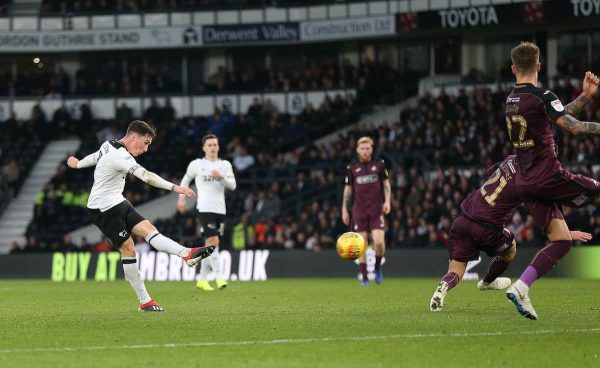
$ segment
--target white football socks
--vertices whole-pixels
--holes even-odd
[[[149,244],[157,250],[176,255],[183,258],[189,254],[190,250],[189,248],[184,247],[171,239],[159,233],[158,231],[154,231],[147,235],[145,239],[148,244]]]
[[[209,258],[205,258],[201,261],[200,274],[200,280],[207,280],[207,278],[211,268]]]
[[[528,296],[529,286],[519,279],[518,281],[514,283],[515,288],[521,293]]]
[[[210,256],[202,260],[201,263],[200,273],[199,280],[206,280],[211,270],[213,271],[216,279],[221,278],[220,269],[220,260],[219,256],[218,247],[217,247]],[[208,246],[213,244],[207,244]]]
[[[217,246],[213,252],[207,259],[209,260],[210,264],[210,266],[215,275],[215,279],[221,278],[220,267],[220,263],[219,250]]]
[[[142,304],[149,302],[151,299],[146,289],[144,283],[141,279],[141,274],[138,268],[137,261],[136,257],[123,257],[121,258],[123,265],[123,267],[125,278],[130,284],[133,289],[137,295],[140,302]]]

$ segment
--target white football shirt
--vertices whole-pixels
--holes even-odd
[[[226,214],[225,197],[225,189],[234,190],[236,186],[235,179],[231,163],[226,160],[219,159],[212,161],[203,158],[191,161],[182,180],[181,185],[187,187],[192,180],[195,181],[197,196],[197,205],[196,207],[199,212],[207,212],[221,214]],[[214,170],[219,171],[223,177],[223,180],[210,174]]]
[[[94,183],[88,201],[87,207],[91,209],[99,209],[103,212],[124,201],[123,191],[127,174],[133,173],[139,166],[133,156],[128,152],[123,144],[116,140],[110,140],[103,143],[98,151],[94,155],[94,159],[96,163],[94,174]]]

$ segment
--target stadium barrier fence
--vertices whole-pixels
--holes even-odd
[[[264,281],[270,278],[297,278],[358,277],[358,268],[354,262],[341,260],[333,249],[320,252],[294,251],[249,250],[238,252],[221,250],[222,271],[225,278],[232,281]],[[0,279],[46,279],[58,282],[69,281],[110,281],[123,278],[123,273],[118,252],[102,253],[81,252],[77,253],[56,253],[47,253],[6,255],[0,256]],[[447,252],[443,249],[393,249],[387,251],[384,261],[384,273],[386,277],[440,277],[447,271]],[[147,252],[138,255],[141,273],[144,280],[165,281],[191,281],[196,279],[198,270],[186,266],[179,257],[159,252]],[[600,246],[585,246],[576,248],[551,272],[551,276],[600,279]],[[539,249],[535,248],[524,248],[518,250],[516,258],[507,271],[507,276],[518,276]],[[474,280],[483,277],[487,270],[489,258],[484,256],[479,260],[469,264],[465,278]],[[371,278],[374,266],[374,252],[370,249],[367,253],[368,268]]]

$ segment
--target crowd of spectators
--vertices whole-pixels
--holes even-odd
[[[389,247],[440,247],[447,243],[447,232],[452,221],[460,212],[460,202],[485,179],[486,168],[513,151],[506,137],[502,103],[507,92],[498,87],[493,91],[486,89],[461,90],[455,95],[442,91],[439,96],[425,95],[415,105],[404,110],[398,122],[377,127],[358,125],[328,144],[312,144],[312,138],[304,140],[302,145],[288,147],[262,144],[284,134],[271,134],[267,137],[254,137],[257,120],[273,130],[273,111],[265,114],[266,103],[258,103],[242,116],[229,118],[226,111],[215,112],[226,115],[225,119],[210,117],[200,127],[194,118],[159,128],[160,135],[147,156],[140,159],[141,163],[173,180],[179,180],[187,163],[199,153],[198,140],[205,132],[214,131],[215,120],[228,122],[233,129],[223,129],[221,136],[222,156],[234,162],[239,188],[228,196],[228,237],[223,245],[234,248],[303,249],[318,250],[334,246],[337,235],[347,229],[340,221],[340,205],[346,164],[355,158],[354,144],[360,136],[369,135],[376,140],[376,156],[386,158],[392,184],[392,208],[386,233]],[[560,156],[564,166],[600,180],[600,173],[594,165],[593,148],[600,143],[597,138],[574,137],[557,131]],[[156,224],[164,233],[189,244],[199,236],[194,213],[190,212]],[[593,232],[593,242],[600,242],[600,213],[592,206],[581,209],[565,209],[565,217],[573,229]],[[524,209],[519,209],[510,224],[522,246],[543,244],[545,240]],[[132,179],[127,185],[128,197],[145,196],[148,200],[161,193],[149,192],[149,187]],[[595,100],[581,113],[584,119],[597,118],[598,104]],[[574,88],[560,88],[556,91],[567,101],[579,92]],[[164,171],[157,170],[151,166],[168,155],[172,157]],[[292,119],[280,122],[282,129],[289,128]],[[324,116],[334,115],[326,112],[331,106],[324,106]],[[305,121],[302,113],[294,119]],[[122,126],[112,131],[121,134]],[[174,146],[183,151],[168,151]],[[247,129],[240,128],[246,123],[250,124]],[[159,108],[156,113],[166,113]]]
[[[568,52],[559,57],[556,66],[556,75],[552,78],[555,86],[562,79],[581,79],[585,72],[590,70],[597,73],[600,69],[600,54],[596,53],[592,55],[591,63],[586,50],[586,52]],[[506,59],[504,63],[500,66],[495,74],[491,73],[487,73],[477,67],[472,67],[467,73],[463,75],[461,80],[463,84],[477,84],[501,82],[504,83],[510,83],[514,82],[514,75],[511,70],[512,63],[510,59]],[[542,71],[539,77],[541,80],[545,80],[546,71]]]
[[[284,160],[273,159],[268,167],[296,167],[299,176],[289,175],[275,186],[265,183],[264,187],[247,193],[239,223],[230,224],[235,229],[243,229],[249,237],[244,243],[246,247],[319,249],[333,246],[335,237],[344,228],[340,223],[340,204],[345,164],[354,158],[354,143],[361,135],[369,135],[377,139],[377,150],[380,157],[391,157],[390,175],[393,187],[392,208],[386,235],[390,247],[435,247],[447,244],[447,232],[452,221],[460,212],[459,205],[466,195],[483,183],[487,167],[513,151],[506,138],[502,102],[506,93],[498,88],[495,92],[485,89],[476,89],[469,93],[461,91],[455,97],[442,93],[436,98],[430,95],[423,97],[416,106],[403,111],[402,122],[376,128],[360,128],[324,146],[309,147],[301,153],[286,155]],[[600,180],[600,171],[594,166],[594,148],[599,142],[597,138],[574,137],[557,132],[561,159],[565,167]],[[511,226],[522,246],[543,244],[545,240],[541,231],[523,208],[514,215]],[[594,233],[593,242],[600,242],[600,230],[596,230],[600,214],[593,206],[580,209],[564,209],[571,228]],[[431,166],[418,165],[418,161],[410,160],[400,164],[402,154],[421,154]],[[598,105],[594,101],[582,114],[583,119],[596,116]],[[284,203],[288,204],[265,207],[279,209],[263,216],[265,203]],[[294,204],[293,196],[301,192],[302,204],[299,209]],[[573,97],[558,89],[558,93],[568,101]],[[239,243],[231,239],[232,247],[239,247]],[[303,157],[302,160],[289,160],[293,157]],[[315,190],[302,192],[313,186]],[[307,166],[297,166],[300,161]]]
[[[245,234],[251,234],[245,245],[251,247],[280,249],[295,248],[317,250],[333,246],[337,236],[347,228],[341,225],[340,211],[343,171],[343,162],[347,162],[353,157],[352,142],[363,134],[382,137],[394,130],[382,127],[379,131],[362,130],[333,145],[331,154],[323,154],[323,148],[318,156],[330,159],[331,170],[311,168],[302,176],[317,180],[307,186],[315,183],[320,199],[310,201],[311,195],[304,195],[303,205],[298,213],[293,206],[268,206],[279,210],[262,217],[264,198],[280,198],[280,203],[298,191],[297,187],[290,192],[271,188],[257,192],[249,192],[244,201],[244,214],[238,224],[230,224],[241,227],[244,222]],[[486,173],[485,166],[480,163],[459,167],[451,165],[435,164],[433,168],[418,167],[414,163],[390,167],[390,179],[392,183],[392,208],[386,233],[387,244],[391,247],[438,247],[447,245],[447,234],[452,221],[460,214],[460,204],[467,195],[483,183]],[[513,217],[511,227],[520,246],[537,246],[545,243],[541,229],[533,224],[533,220],[523,207]],[[580,209],[565,209],[565,217],[572,229],[591,232],[594,236],[593,242],[600,242],[600,230],[596,228],[600,221],[600,213],[597,204]],[[590,165],[574,163],[566,167],[600,180],[600,171],[594,171]],[[386,156],[394,141],[387,136],[388,142],[381,141],[380,156]],[[297,182],[290,178],[290,183],[279,183],[278,187],[285,188]],[[232,247],[236,248],[236,244],[232,238]],[[328,193],[329,197],[322,198],[324,193]],[[347,151],[342,147],[351,147]],[[249,223],[253,230],[247,228]]]
[[[0,72],[0,95],[9,96],[35,96],[57,98],[65,96],[78,95],[92,96],[144,94],[169,93],[182,93],[181,80],[174,80],[160,68],[140,65],[119,59],[111,59],[91,67],[83,62],[74,75],[70,76],[61,66],[55,69],[47,67],[42,68],[18,70],[14,76],[10,71]]]
[[[376,128],[360,127],[326,145],[308,146],[303,152],[293,151],[285,155],[271,156],[261,166],[261,175],[270,179],[245,195],[242,208],[229,206],[235,220],[240,212],[239,220],[230,224],[230,243],[233,249],[252,248],[286,249],[293,248],[317,250],[333,246],[337,235],[347,228],[341,225],[340,198],[343,186],[344,166],[355,157],[354,145],[359,136],[369,135],[377,140],[377,152],[380,157],[389,158],[388,163],[392,185],[392,208],[386,233],[389,247],[438,247],[447,244],[447,234],[453,219],[458,216],[462,200],[485,181],[486,168],[513,151],[506,137],[502,103],[506,91],[500,90],[476,89],[468,93],[464,90],[455,95],[440,94],[437,98],[426,94],[414,107],[403,110],[402,122]],[[557,131],[561,160],[565,167],[600,180],[600,171],[594,162],[593,147],[600,143],[597,138],[573,137]],[[520,246],[539,246],[545,242],[541,229],[533,224],[533,220],[522,207],[515,215],[510,225]],[[565,208],[565,216],[571,228],[594,233],[593,242],[600,242],[600,213],[594,205],[579,209]],[[163,224],[174,237],[181,236],[183,219],[178,217]],[[184,218],[187,224],[186,239],[196,239],[199,233],[193,233],[195,218],[191,213]],[[598,104],[594,102],[581,114],[584,119],[596,116]],[[422,155],[429,166],[412,159],[403,160],[404,155],[411,157],[416,154]]]
[[[182,93],[181,75],[178,79],[170,77],[166,70],[166,66],[152,66],[144,65],[141,61],[135,62],[130,59],[124,58],[112,58],[102,62],[102,65],[94,65],[92,66],[82,63],[76,72],[74,78],[74,84],[73,94],[80,95],[116,95],[120,94],[124,95],[158,93]]]
[[[383,96],[395,90],[400,83],[400,74],[381,62],[367,60],[356,66],[345,60],[340,63],[335,59],[320,64],[310,61],[300,62],[294,65],[267,67],[258,67],[245,64],[231,69],[221,66],[201,83],[187,89],[193,93],[202,94],[251,92],[284,92],[298,90],[325,90],[353,88],[357,90],[358,101],[364,102]],[[69,75],[61,66],[18,70],[14,76],[11,71],[0,72],[0,95],[11,96],[31,96],[50,97],[73,96],[105,96],[180,93],[184,91],[181,73],[170,71],[167,64],[156,63],[151,66],[131,59],[116,57],[90,64],[82,62],[74,75]]]
[[[281,91],[304,90],[340,89],[352,87],[362,91],[368,96],[378,96],[392,90],[400,81],[399,73],[387,65],[378,61],[365,60],[358,65],[353,65],[348,59],[344,59],[341,63],[334,59],[321,63],[317,63],[306,58],[300,62],[292,65],[268,67],[264,64],[261,68],[254,65],[241,65],[234,70],[228,70],[223,66],[207,78],[207,82],[199,84],[196,88],[196,92],[200,93],[211,92],[238,91]]]
[[[0,0],[0,16],[6,16],[8,13],[9,8],[12,3],[12,0]]]
[[[586,51],[584,54],[576,53],[571,53],[560,56],[557,63],[556,68],[559,75],[574,78],[581,78],[585,73],[585,72],[590,70],[596,73],[600,70],[600,54],[598,53],[593,54],[590,62]]]
[[[277,175],[275,161],[284,161],[282,152],[300,146],[316,135],[353,123],[354,116],[351,112],[352,98],[339,95],[333,99],[328,98],[315,110],[310,103],[300,115],[282,114],[268,99],[263,102],[256,99],[245,114],[236,117],[224,108],[216,108],[215,113],[207,117],[187,117],[176,120],[174,110],[167,98],[164,106],[159,106],[154,99],[142,118],[158,127],[158,135],[148,152],[136,160],[146,168],[173,182],[179,182],[189,162],[201,155],[201,148],[198,143],[207,132],[215,133],[220,139],[222,156],[231,160],[241,181],[253,183],[259,174],[264,182]],[[27,229],[27,236],[35,236],[37,248],[50,250],[56,248],[63,234],[89,222],[84,209],[92,182],[91,170],[71,170],[62,164],[48,184],[37,194],[34,218]],[[71,119],[69,111],[61,106],[53,116],[62,116],[48,122],[38,105],[34,109],[41,115],[40,120],[56,131],[54,134],[77,135],[83,139],[82,148],[75,153],[76,157],[84,157],[94,151],[104,140],[121,138],[129,122],[134,118],[131,109],[123,103],[116,112],[117,120],[107,121],[93,120],[87,109],[86,125],[80,120]],[[149,186],[132,176],[128,176],[124,194],[132,203],[139,204],[167,193]],[[86,126],[84,131],[74,130],[78,127]],[[270,132],[273,136],[263,136],[265,131]],[[71,124],[61,124],[62,121],[72,121]],[[246,170],[253,166],[253,174]]]
[[[87,14],[91,13],[156,12],[183,11],[253,8],[257,8],[279,6],[294,6],[303,5],[303,6],[328,3],[337,3],[346,2],[346,0],[331,0],[327,1],[303,0],[193,0],[44,0],[42,4],[41,15],[64,15],[85,13]]]
[[[51,135],[44,135],[46,126],[44,121],[40,119],[39,110],[34,109],[29,120],[23,121],[17,120],[13,114],[7,120],[0,124],[0,175],[3,177],[4,189],[7,193],[6,198],[12,198],[17,195],[22,185],[30,170],[42,151]]]
[[[70,78],[61,66],[55,71],[45,68],[39,68],[28,70],[23,70],[18,72],[13,76],[12,71],[4,71],[0,73],[0,81],[2,81],[2,87],[0,87],[0,95],[7,96],[35,96],[56,97],[69,95],[71,90]]]
[[[358,129],[328,145],[308,148],[301,153],[295,152],[282,159],[274,159],[266,166],[271,173],[281,171],[255,190],[246,192],[239,222],[231,222],[229,234],[232,248],[307,249],[316,250],[334,246],[336,236],[348,228],[341,224],[340,211],[341,196],[343,185],[344,165],[355,157],[353,145],[357,138],[363,135],[370,135],[378,140],[377,150],[380,157],[394,157],[398,152],[397,144],[415,132],[409,130],[401,131],[403,124],[397,123],[377,129],[367,128]],[[485,151],[475,153],[475,162],[458,162],[454,165],[442,162],[432,162],[432,167],[418,167],[413,161],[403,165],[390,165],[390,179],[393,185],[392,208],[386,234],[389,247],[438,247],[447,244],[447,234],[452,221],[460,212],[459,205],[464,198],[484,181],[488,164],[482,164],[484,157],[492,164],[497,159]],[[533,225],[533,220],[522,207],[514,216],[511,226],[521,246],[536,246],[544,243],[544,238],[540,228]],[[572,229],[592,232],[594,236],[593,242],[600,242],[600,231],[596,229],[600,219],[600,214],[593,206],[580,209],[565,209],[565,215]],[[588,163],[563,155],[563,162],[573,164],[564,166],[600,180],[600,172],[593,170]],[[172,237],[181,236],[183,230],[177,226],[185,221],[179,216],[172,220],[163,222],[163,226],[170,229]],[[187,240],[197,239],[198,233],[193,233],[195,218],[191,212],[185,217]],[[570,137],[564,139],[570,144],[583,143],[589,146],[594,141]],[[296,175],[281,175],[286,169],[295,171]],[[301,197],[300,205],[296,205],[295,196]],[[500,152],[510,147],[506,141]],[[476,91],[475,94],[492,92]],[[412,149],[418,152],[423,147]]]
[[[48,15],[60,15],[100,13],[128,13],[147,12],[190,11],[210,8],[217,4],[217,0],[44,0],[40,12],[41,16]]]

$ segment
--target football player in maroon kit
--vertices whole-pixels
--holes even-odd
[[[430,311],[441,311],[448,291],[457,285],[464,275],[468,261],[477,260],[480,252],[485,252],[488,256],[493,257],[486,275],[477,284],[480,291],[506,289],[512,283],[508,277],[498,277],[504,273],[514,258],[516,251],[516,244],[513,234],[503,226],[508,223],[522,202],[518,195],[515,181],[520,171],[519,163],[515,155],[509,155],[501,162],[491,167],[488,171],[488,179],[479,189],[470,193],[461,204],[461,214],[454,222],[450,230],[448,246],[449,254],[449,264],[448,271],[436,288],[430,302]],[[571,235],[573,239],[585,241],[591,239],[591,234],[577,231],[572,231]],[[539,209],[554,206],[534,203]],[[540,211],[531,213],[536,216]],[[528,209],[531,203],[526,203]],[[544,219],[535,218],[539,221]]]
[[[368,235],[371,234],[376,252],[375,275],[375,280],[378,285],[383,279],[381,268],[381,261],[385,252],[385,232],[384,215],[389,214],[391,207],[391,186],[384,160],[372,160],[373,148],[373,140],[369,137],[362,137],[357,142],[358,162],[353,163],[348,166],[343,195],[342,212],[342,220],[344,224],[351,226],[351,230],[360,234],[368,243]],[[358,259],[362,277],[362,285],[366,287],[369,283],[365,255]],[[352,216],[350,216],[349,208],[352,201]]]
[[[590,199],[600,194],[600,183],[591,178],[570,172],[564,169],[558,159],[557,150],[552,131],[553,123],[575,135],[600,135],[600,123],[580,121],[576,118],[582,109],[598,91],[599,78],[591,72],[586,72],[583,81],[582,94],[565,107],[553,92],[537,87],[538,75],[541,67],[539,47],[531,42],[523,42],[511,50],[512,71],[516,78],[516,84],[506,101],[505,114],[509,137],[515,149],[520,171],[516,178],[517,194],[525,202],[530,202],[528,209],[545,232],[549,242],[534,258],[518,280],[507,291],[507,297],[513,302],[520,314],[530,319],[537,319],[537,314],[533,308],[528,293],[530,286],[558,263],[570,251],[572,244],[572,236],[562,214],[560,205],[581,206],[589,203]]]

